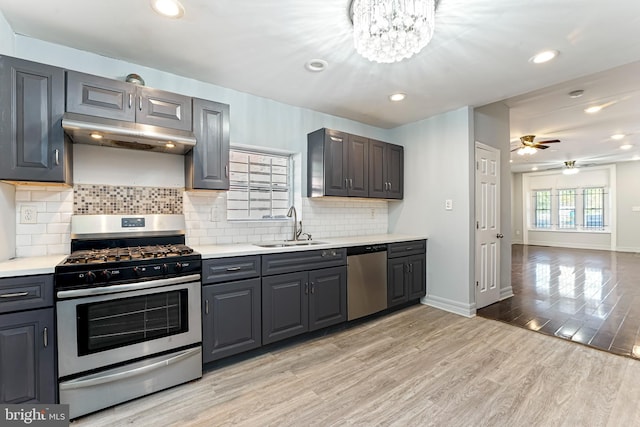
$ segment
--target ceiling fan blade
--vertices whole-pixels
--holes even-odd
[[[509,151],[513,152],[517,151],[523,147],[519,146],[515,148]]]
[[[543,145],[537,145],[535,146],[534,147],[534,148],[539,149],[546,149],[550,147]]]
[[[560,140],[556,139],[554,140],[549,140],[536,142],[536,144],[544,144],[553,143],[557,143],[561,142]]]

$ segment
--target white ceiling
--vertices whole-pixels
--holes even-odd
[[[397,64],[374,64],[359,56],[353,48],[347,0],[181,0],[187,12],[181,20],[172,20],[155,15],[147,0],[0,0],[0,10],[16,33],[163,70],[244,92],[386,128],[398,126],[467,105],[478,106],[506,99],[512,110],[512,138],[529,133],[564,141],[527,159],[553,164],[570,159],[595,162],[593,158],[620,152],[607,137],[613,133],[635,134],[628,138],[640,146],[639,94],[640,58],[640,1],[620,0],[605,2],[598,0],[440,0],[436,16],[436,28],[433,40],[420,54]],[[527,60],[543,49],[558,49],[561,56],[549,63],[536,66]],[[614,103],[596,116],[587,117],[582,110],[588,101]],[[326,71],[312,74],[303,67],[307,61],[317,58],[328,61]],[[528,170],[532,164],[514,154],[513,170]],[[402,103],[390,103],[387,95],[401,90],[409,96]],[[565,96],[572,89],[585,89],[585,96],[574,100]],[[628,69],[618,68],[609,73],[587,76],[634,62]],[[560,84],[576,78],[577,82]]]

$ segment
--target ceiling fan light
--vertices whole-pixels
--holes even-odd
[[[579,173],[579,169],[578,169],[574,167],[572,168],[567,168],[562,171],[563,174],[566,175],[573,175]]]
[[[593,114],[598,112],[602,110],[602,106],[598,105],[594,106],[592,106],[587,108],[584,110],[586,113]]]

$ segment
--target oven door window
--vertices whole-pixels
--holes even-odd
[[[187,289],[138,296],[114,299],[99,302],[77,305],[78,356],[85,355],[186,332],[188,331],[188,312]]]

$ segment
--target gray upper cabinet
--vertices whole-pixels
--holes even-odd
[[[71,183],[71,153],[69,145],[65,140],[61,122],[64,111],[64,70],[60,68],[4,56],[0,58],[0,145],[3,153],[0,157],[0,179],[23,181],[58,182]]]
[[[403,199],[403,190],[404,166],[403,161],[404,151],[402,146],[391,144],[333,130],[323,128],[308,134],[307,193],[308,197],[337,196],[368,197],[374,198]]]
[[[364,197],[368,196],[369,139],[333,130],[323,128],[308,134],[308,196],[312,197],[327,196],[345,196]]]
[[[404,166],[403,162],[404,154],[404,148],[400,146],[379,141],[370,140],[369,161],[369,196],[378,198],[399,199],[403,199],[403,190]]]
[[[120,81],[72,71],[67,71],[66,112],[90,115],[109,119],[140,123],[174,129],[188,131],[192,131],[192,111],[191,98],[186,96]]]
[[[185,185],[187,189],[229,190],[229,115],[230,111],[229,105],[200,99],[193,98],[193,131],[197,140],[197,145],[185,157]]]

